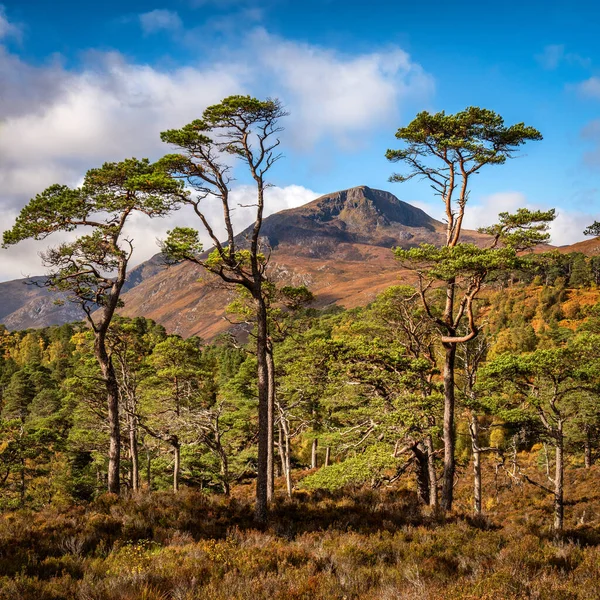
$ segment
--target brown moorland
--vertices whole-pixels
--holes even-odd
[[[600,468],[585,469],[576,463],[569,469],[566,482],[569,501],[565,534],[556,539],[549,529],[552,501],[543,490],[514,481],[504,469],[496,470],[497,461],[489,456],[484,465],[485,518],[471,518],[469,468],[464,464],[458,481],[456,510],[444,517],[420,505],[409,483],[376,489],[346,489],[338,493],[298,492],[293,500],[285,500],[281,488],[267,527],[258,530],[252,522],[252,485],[239,485],[230,499],[194,491],[143,493],[119,500],[105,495],[92,504],[3,514],[0,523],[0,599],[43,600],[261,600],[344,600],[398,599],[407,600],[596,599],[600,588],[600,496],[597,485]],[[535,452],[518,456],[522,466],[534,473],[540,456]]]

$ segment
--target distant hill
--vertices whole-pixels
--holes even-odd
[[[307,285],[317,297],[317,307],[337,303],[349,308],[366,304],[385,288],[402,280],[410,282],[410,273],[401,270],[390,251],[392,247],[411,248],[422,243],[443,244],[445,240],[445,225],[420,209],[400,200],[388,192],[361,186],[324,195],[305,205],[273,214],[265,219],[261,231],[263,244],[270,248],[269,274],[275,280],[295,285]],[[224,308],[234,296],[234,290],[196,266],[185,263],[167,268],[158,254],[130,271],[125,289],[123,314],[129,316],[145,316],[160,322],[170,331],[186,336],[195,334],[210,338],[232,326],[224,317]],[[61,307],[54,304],[56,296],[45,289],[24,284],[27,279],[0,283],[0,320],[11,329],[38,327],[83,319],[83,315],[77,307],[68,303]],[[590,255],[600,252],[600,240],[596,239],[561,248],[561,252],[580,251]],[[465,230],[463,240],[483,245],[487,237],[474,231]],[[252,229],[248,228],[238,235],[238,243],[242,245]],[[40,283],[44,278],[32,278]]]
[[[584,240],[571,245],[563,246],[559,247],[558,250],[563,253],[580,252],[585,254],[589,256],[600,254],[600,238],[596,237],[596,238]]]
[[[37,276],[4,282],[0,282],[0,320],[9,330],[17,330],[31,328],[37,328],[84,320],[85,314],[78,305],[67,301],[57,304],[57,301],[65,300],[65,295],[50,291],[42,285],[46,278],[42,276]],[[166,267],[160,254],[158,254],[131,270],[128,276],[124,289],[131,289],[147,278],[151,277]]]
[[[263,241],[271,250],[268,272],[274,280],[294,285],[307,285],[317,297],[316,305],[322,307],[336,303],[348,307],[363,305],[373,300],[377,294],[401,279],[409,282],[409,273],[402,272],[390,251],[392,247],[413,247],[422,243],[443,244],[445,240],[445,225],[429,216],[422,210],[398,199],[390,193],[361,186],[325,195],[303,206],[282,211],[265,218],[261,232]],[[196,266],[184,263],[160,272],[129,291],[124,297],[125,307],[121,312],[128,316],[144,315],[162,323],[169,330],[185,336],[196,334],[209,339],[232,326],[224,318],[224,309],[234,296],[234,291]],[[465,240],[481,244],[486,237],[473,231],[465,231]],[[237,237],[241,244],[250,232],[250,227]]]

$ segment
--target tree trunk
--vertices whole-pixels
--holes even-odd
[[[222,446],[219,452],[221,467],[221,471],[223,490],[225,496],[229,497],[230,493],[229,473],[228,466],[228,461],[227,456]]]
[[[311,454],[311,469],[316,469],[318,465],[317,448],[318,450],[318,438],[314,438],[312,443]]]
[[[476,515],[481,515],[482,509],[482,493],[481,470],[481,453],[478,441],[479,429],[478,418],[474,411],[472,412],[470,425],[469,429],[471,437],[472,450],[473,454],[473,483],[474,511]]]
[[[280,463],[280,468],[283,475],[285,475],[285,451],[283,437],[283,433],[282,418],[280,418],[278,422],[278,443]]]
[[[593,465],[592,453],[591,434],[591,430],[589,426],[586,426],[585,429],[584,454],[584,460],[585,468],[589,468]]]
[[[106,349],[105,340],[105,333],[100,332],[96,335],[95,344],[95,354],[102,372],[107,392],[109,438],[108,492],[120,495],[120,447],[121,443],[120,434],[119,411],[119,395],[118,384],[114,367]]]
[[[449,511],[452,509],[453,499],[453,492],[455,469],[455,437],[454,426],[455,392],[454,376],[456,351],[456,344],[452,343],[444,343],[445,353],[445,357],[443,377],[444,381],[444,418],[443,429],[444,451],[444,465],[442,495],[441,505],[444,510]]]
[[[181,454],[180,456],[180,445],[177,438],[174,438],[172,442],[174,453],[173,481],[173,491],[178,493],[179,489],[180,469]]]
[[[288,497],[291,498],[293,485],[292,484],[291,469],[290,446],[290,439],[288,434],[286,434],[285,439],[285,450],[286,460],[285,458],[286,466],[285,470],[286,484],[286,489]]]
[[[292,482],[291,478],[290,455],[289,430],[282,413],[279,423],[279,446],[282,470],[286,481],[286,491],[289,498],[292,498]]]
[[[428,472],[429,482],[429,505],[436,509],[438,505],[437,475],[435,464],[435,458],[432,435],[427,435],[424,442],[426,447],[427,453]]]
[[[268,511],[268,444],[269,440],[268,433],[268,414],[269,395],[267,355],[267,312],[260,285],[258,285],[254,295],[257,308],[257,368],[258,390],[258,455],[255,514],[255,520],[260,523],[266,522]]]
[[[558,427],[555,454],[556,461],[555,470],[554,510],[554,529],[558,532],[562,531],[564,520],[564,474],[563,439],[562,422],[558,421]]]
[[[416,468],[417,490],[418,496],[420,501],[425,504],[428,504],[430,500],[429,479],[428,470],[427,457],[424,445],[420,442],[412,447],[411,449],[416,460]]]
[[[324,467],[325,465],[326,467],[330,465],[330,453],[331,449],[328,445],[326,448],[324,463]]]
[[[272,343],[268,342],[266,358],[267,358],[268,382],[268,433],[267,464],[267,501],[271,503],[274,493],[274,418],[275,394],[275,367],[274,363]]]
[[[129,418],[129,440],[131,463],[132,466],[131,471],[131,476],[132,490],[136,493],[139,489],[139,459],[137,435],[137,431],[135,417],[131,416]]]
[[[25,476],[25,460],[23,455],[22,446],[20,449],[20,483],[19,487],[20,493],[20,499],[19,504],[22,509],[25,505],[25,493],[26,489]]]
[[[152,458],[151,453],[148,449],[147,454],[146,472],[146,476],[148,491],[149,493],[151,490],[152,477],[151,474],[151,466]]]

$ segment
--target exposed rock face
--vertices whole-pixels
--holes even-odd
[[[318,255],[321,251],[339,243],[355,243],[379,246],[413,245],[427,241],[436,242],[441,241],[441,231],[444,225],[430,217],[422,210],[400,201],[390,193],[361,186],[320,197],[304,206],[279,212],[266,218],[260,234],[269,240],[271,247],[275,248],[281,244],[296,245],[310,255]]]

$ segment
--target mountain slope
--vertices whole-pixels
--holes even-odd
[[[0,282],[0,320],[9,330],[17,330],[31,328],[36,328],[84,320],[85,315],[82,309],[76,304],[66,301],[66,295],[53,292],[42,286],[46,278],[42,276],[37,276],[4,282]],[[147,261],[132,269],[128,275],[124,290],[131,289],[146,279],[166,268],[161,256],[157,254]]]
[[[588,239],[566,246],[562,246],[557,249],[562,253],[580,252],[585,254],[588,256],[592,256],[600,254],[600,237],[596,237],[592,239]]]
[[[410,281],[410,274],[400,269],[390,250],[394,245],[406,248],[423,243],[444,244],[446,227],[419,209],[399,200],[390,193],[361,186],[326,195],[300,207],[279,212],[265,218],[261,232],[263,243],[271,248],[268,274],[276,281],[294,285],[307,285],[317,297],[316,305],[321,307],[336,303],[349,307],[367,304],[381,291],[400,280]],[[121,312],[127,316],[144,315],[160,322],[170,331],[186,336],[196,334],[208,339],[231,327],[223,311],[235,294],[234,290],[196,266],[184,263],[163,271],[144,281],[124,295],[125,307]],[[481,244],[487,238],[477,232],[465,231],[465,240]],[[242,245],[250,232],[250,227],[237,237]]]
[[[361,186],[325,195],[303,206],[275,213],[264,220],[261,232],[262,240],[270,254],[268,273],[276,281],[294,285],[307,285],[317,297],[316,305],[321,307],[337,303],[349,308],[366,304],[387,287],[400,281],[411,282],[411,273],[401,270],[390,249],[396,246],[406,248],[425,243],[441,245],[445,242],[445,225],[418,208],[399,200],[391,193]],[[225,318],[225,308],[236,292],[199,267],[185,263],[167,269],[159,254],[130,271],[124,296],[125,306],[121,313],[128,316],[147,316],[163,324],[170,331],[186,336],[196,334],[208,339],[233,326]],[[74,305],[55,306],[55,296],[43,288],[23,285],[24,279],[0,284],[0,320],[11,329],[34,327],[83,319],[81,311]],[[600,251],[600,240],[588,240],[572,246],[560,248],[562,252],[578,251],[593,253]],[[473,231],[464,230],[462,240],[480,244],[485,244],[486,236]],[[250,227],[236,237],[242,246],[251,231]]]

